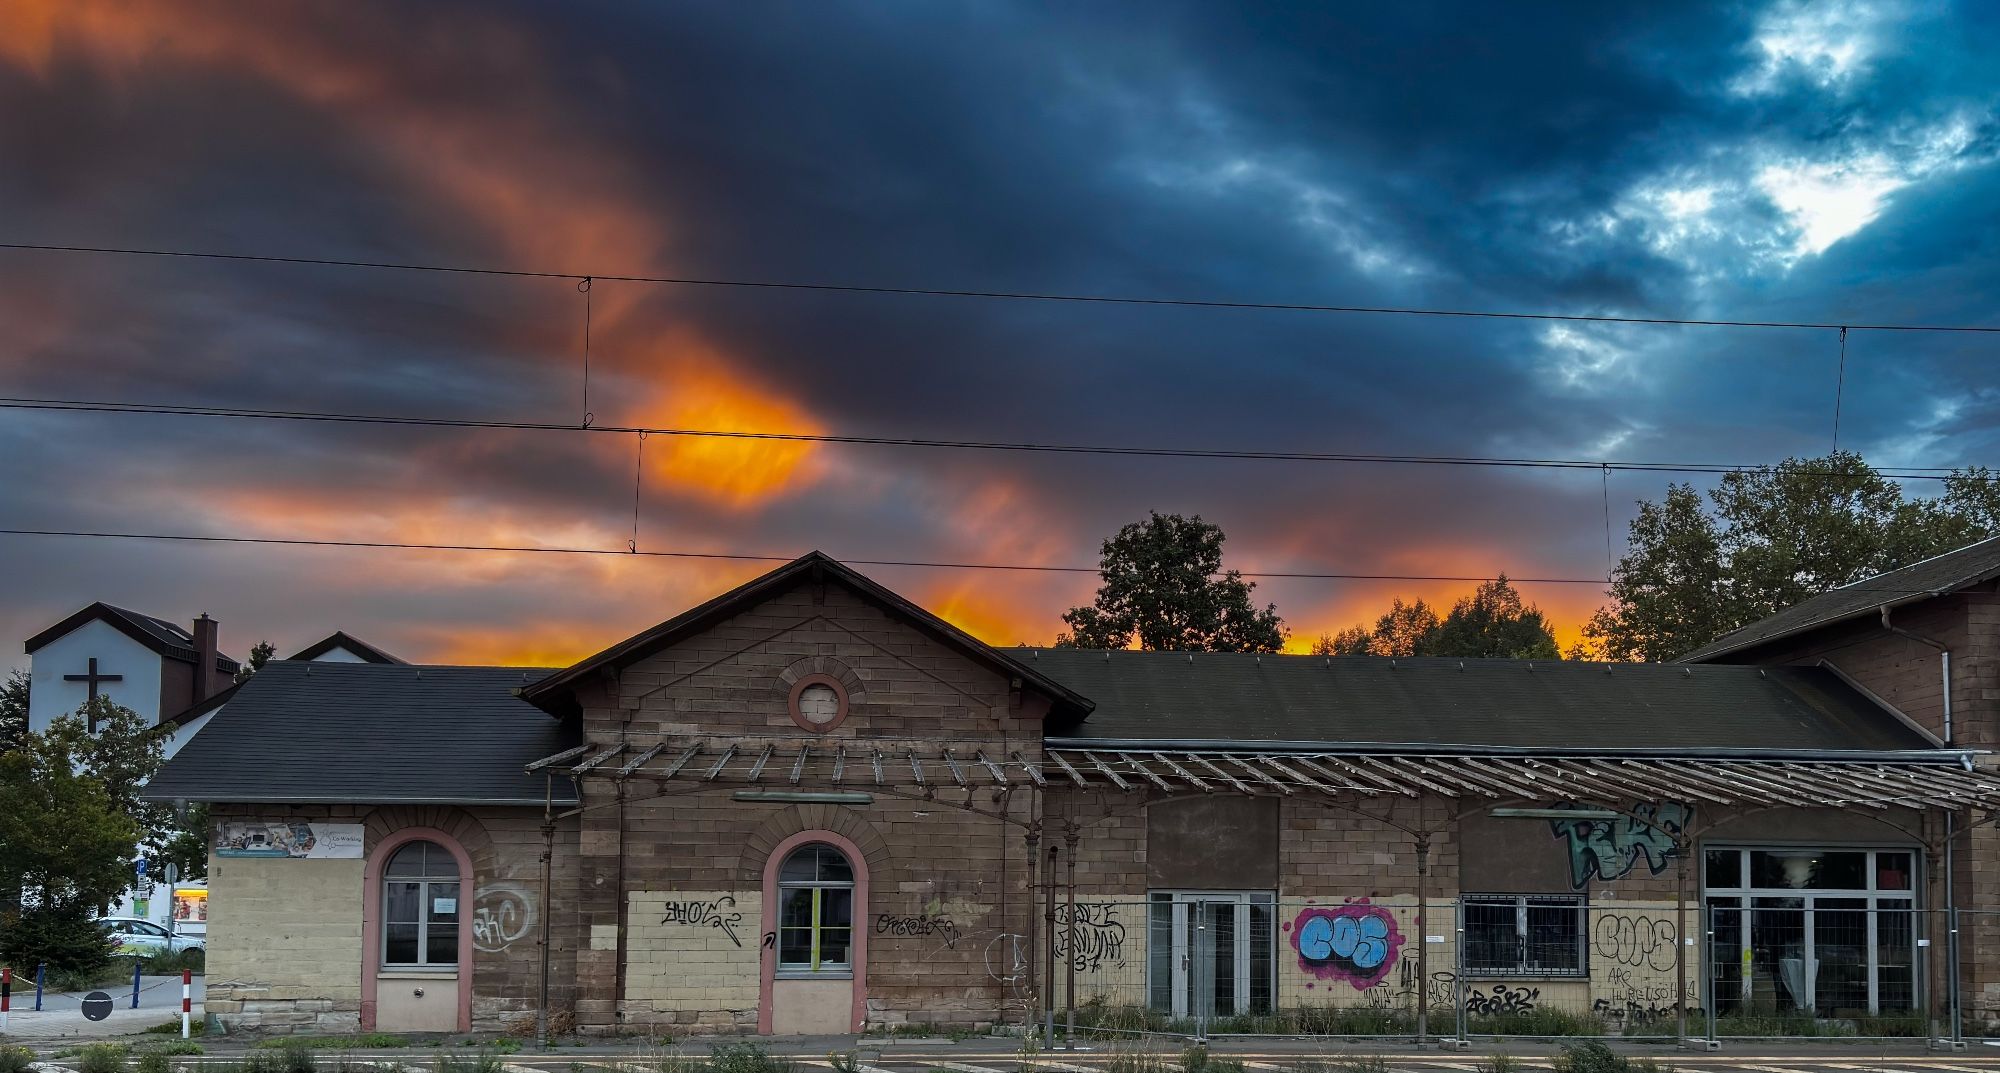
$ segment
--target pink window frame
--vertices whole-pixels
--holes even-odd
[[[469,856],[459,842],[441,830],[425,827],[403,828],[383,838],[369,855],[364,869],[363,950],[360,1019],[361,1030],[372,1031],[376,1025],[378,980],[383,950],[383,873],[390,855],[403,846],[414,841],[428,841],[447,849],[457,863],[461,882],[458,947],[461,956],[457,966],[458,1032],[471,1032],[472,991],[476,950],[473,945],[472,918],[469,894],[475,881]]]
[[[773,849],[767,859],[763,873],[763,935],[772,937],[770,942],[761,945],[761,981],[758,1026],[759,1034],[771,1035],[773,1020],[773,989],[778,957],[776,941],[779,873],[785,859],[799,847],[813,843],[824,843],[838,849],[847,859],[854,872],[853,932],[851,941],[852,995],[850,1032],[862,1031],[866,1016],[867,916],[869,877],[867,861],[857,845],[847,838],[832,831],[808,830],[790,836]]]

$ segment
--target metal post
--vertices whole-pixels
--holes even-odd
[[[1686,838],[1676,840],[1675,852],[1676,862],[1676,956],[1675,960],[1676,994],[1676,1042],[1684,1045],[1687,1035],[1687,977],[1685,952],[1689,942],[1686,917],[1687,873],[1688,846]]]
[[[1079,839],[1077,825],[1072,821],[1066,821],[1064,836],[1068,918],[1066,924],[1066,1041],[1070,1049],[1075,1049],[1076,975],[1078,928],[1076,896],[1075,865],[1076,849]]]
[[[1052,844],[1048,848],[1048,881],[1045,885],[1045,898],[1044,921],[1046,925],[1046,937],[1044,954],[1046,961],[1047,999],[1043,1011],[1045,1034],[1045,1048],[1053,1050],[1054,1040],[1055,924],[1056,920],[1055,876],[1055,865],[1062,848]]]
[[[1033,1005],[1024,1020],[1024,1038],[1032,1038],[1036,1023],[1042,1019],[1042,993],[1039,986],[1039,964],[1038,931],[1035,907],[1036,896],[1040,891],[1043,866],[1039,850],[1041,822],[1038,816],[1030,824],[1024,837],[1028,861],[1030,865],[1027,911],[1027,931],[1024,960],[1027,968],[1027,986]]]
[[[1707,1025],[1707,1037],[1712,1048],[1718,1045],[1717,1007],[1720,1001],[1716,989],[1715,935],[1714,907],[1704,905],[1701,910],[1704,921],[1705,946],[1703,963],[1705,967],[1703,993]]]
[[[41,1012],[44,993],[46,962],[38,963],[35,980],[36,992],[34,1011]]]
[[[544,1048],[548,1046],[549,1007],[550,1001],[551,917],[552,858],[555,826],[551,817],[542,826],[544,845],[540,860],[541,912],[538,938],[539,972],[539,998],[536,1017],[536,1033],[538,1044]]]
[[[1455,907],[1455,955],[1456,969],[1453,986],[1454,1019],[1457,1039],[1463,1047],[1468,1037],[1465,980],[1467,969],[1465,961],[1465,904],[1461,896]]]
[[[1416,840],[1419,903],[1416,922],[1418,935],[1416,1005],[1416,1040],[1419,1045],[1424,1043],[1428,1035],[1428,918],[1429,839],[1427,835],[1419,835]]]
[[[1954,903],[1949,909],[1949,929],[1947,952],[1949,983],[1951,1037],[1955,1050],[1963,1043],[1960,967],[1960,932],[1959,909]]]
[[[142,965],[143,957],[134,954],[133,963],[133,989],[131,1003],[131,1008],[138,1009],[140,998]]]

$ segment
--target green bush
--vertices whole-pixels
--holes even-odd
[[[6,1045],[0,1045],[0,1073],[25,1073],[38,1060],[35,1052],[27,1047]]]
[[[1542,1007],[1509,1012],[1470,1017],[1466,1023],[1469,1034],[1526,1037],[1558,1037],[1595,1036],[1604,1034],[1604,1023],[1594,1015],[1571,1012],[1551,1007]]]
[[[130,1050],[128,1046],[120,1043],[102,1042],[83,1045],[78,1048],[72,1064],[77,1073],[123,1073]]]
[[[1507,1053],[1494,1053],[1484,1062],[1477,1064],[1475,1073],[1520,1073],[1520,1063]]]
[[[0,917],[0,961],[20,967],[45,965],[51,984],[58,978],[69,980],[86,977],[91,979],[111,965],[115,947],[88,905],[56,904],[27,907]],[[87,982],[82,989],[87,988],[96,984]]]
[[[172,954],[163,953],[142,958],[143,972],[148,975],[175,975],[187,970],[199,975],[205,973],[205,951],[201,948],[189,948]]]
[[[315,1073],[317,1062],[314,1045],[317,1041],[311,1038],[289,1038],[262,1042],[246,1056],[240,1073]]]
[[[1326,1036],[1379,1036],[1408,1034],[1414,1031],[1414,1018],[1406,1012],[1388,1009],[1337,1007],[1302,1007],[1293,1013],[1298,1032],[1309,1035]]]
[[[410,1046],[410,1041],[404,1036],[378,1032],[347,1036],[301,1037],[297,1036],[266,1039],[252,1046],[261,1049],[281,1049],[291,1047],[303,1047],[315,1050],[368,1050],[404,1048]]]
[[[1245,1067],[1241,1060],[1213,1055],[1206,1046],[1196,1045],[1183,1050],[1180,1059],[1180,1067],[1183,1073],[1244,1073]]]
[[[752,1043],[726,1043],[712,1046],[707,1066],[709,1073],[791,1073],[792,1063],[771,1057],[763,1046]]]
[[[1635,1060],[1618,1054],[1602,1041],[1590,1041],[1563,1045],[1553,1064],[1555,1073],[1671,1073],[1670,1069],[1650,1059]]]
[[[504,1073],[504,1061],[501,1055],[490,1050],[482,1050],[469,1056],[459,1052],[440,1053],[435,1062],[435,1073]]]

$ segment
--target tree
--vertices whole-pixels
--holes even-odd
[[[1311,645],[1310,654],[1317,656],[1369,655],[1372,635],[1366,628],[1357,625],[1342,630],[1336,634],[1323,634]]]
[[[1901,486],[1869,466],[1857,453],[1837,452],[1820,458],[1789,459],[1775,466],[1726,474],[1705,499],[1689,484],[1673,485],[1660,503],[1642,502],[1630,529],[1627,552],[1614,570],[1607,605],[1585,627],[1586,638],[1606,659],[1668,660],[1814,595],[2000,533],[2000,481],[1982,467],[1953,472],[1938,498],[1905,499]]]
[[[30,675],[17,667],[11,671],[6,681],[0,684],[0,752],[6,752],[19,746],[27,734],[29,725]]]
[[[267,640],[256,642],[251,649],[247,660],[239,669],[234,678],[235,683],[241,683],[260,670],[275,655],[275,646]]]
[[[1254,583],[1245,582],[1237,570],[1222,570],[1223,531],[1199,518],[1150,512],[1147,521],[1128,524],[1101,546],[1101,584],[1091,606],[1073,608],[1062,616],[1072,632],[1058,636],[1057,646],[1102,649],[1131,647],[1134,642],[1143,650],[1275,652],[1282,648],[1287,633],[1272,604],[1260,609],[1251,602]]]
[[[1466,658],[1559,659],[1561,654],[1552,631],[1540,609],[1526,603],[1504,575],[1483,584],[1470,596],[1457,600],[1448,616],[1423,640],[1421,655]]]
[[[126,888],[133,874],[133,854],[143,831],[89,757],[76,748],[91,737],[82,717],[68,714],[55,720],[45,733],[27,735],[18,747],[0,755],[0,876],[7,876],[9,898],[0,910],[0,958],[17,965],[46,963],[56,971],[89,972],[109,962],[110,942],[91,917]]]
[[[1458,599],[1443,620],[1421,598],[1409,604],[1397,597],[1371,628],[1357,625],[1333,635],[1322,635],[1311,650],[1314,655],[1436,656],[1470,658],[1561,659],[1561,655],[1549,624],[1540,609],[1525,603],[1506,576],[1482,584],[1472,595]]]

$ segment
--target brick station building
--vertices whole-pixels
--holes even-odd
[[[1988,752],[2000,734],[2000,542],[1989,542],[1819,597],[1671,665],[990,648],[835,560],[813,553],[566,669],[276,661],[252,678],[150,785],[151,797],[213,805],[208,1011],[235,1029],[494,1030],[543,1010],[586,1031],[844,1032],[894,1023],[1016,1024],[1051,1006],[1142,1023],[1284,1016],[1286,1030],[1381,1031],[1476,1032],[1532,1010],[1591,1019],[1608,1030],[1673,1035],[1746,1011],[1845,1019],[1857,1029],[1947,1033],[1955,1006],[1974,1024],[2000,1011],[2000,931],[1980,917],[1953,939],[1951,910],[1994,909],[2000,838],[1986,821],[2000,794]]]

